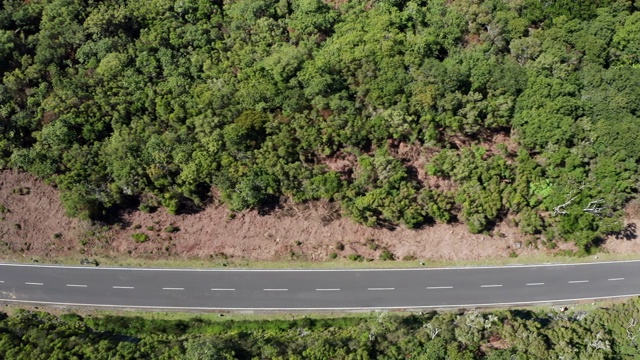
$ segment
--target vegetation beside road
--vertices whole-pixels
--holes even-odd
[[[298,202],[323,199],[340,203],[343,212],[358,222],[373,226],[426,226],[434,222],[462,221],[475,233],[489,230],[510,215],[524,233],[571,240],[588,253],[606,234],[621,231],[620,208],[637,192],[640,124],[639,4],[627,0],[543,1],[400,0],[323,2],[319,0],[154,1],[7,0],[0,7],[0,166],[24,169],[59,186],[68,214],[97,220],[118,207],[135,206],[146,212],[162,206],[173,212],[190,211],[210,201],[221,201],[234,210],[257,208],[268,210],[282,195]]]
[[[496,266],[526,264],[535,264],[554,263],[563,264],[593,262],[640,260],[640,254],[614,254],[600,253],[590,257],[577,256],[572,253],[568,255],[551,254],[531,256],[527,255],[518,257],[474,260],[425,260],[421,259],[411,260],[381,261],[365,262],[353,261],[346,259],[322,261],[275,260],[261,261],[237,259],[217,260],[187,259],[156,259],[134,258],[125,256],[119,257],[97,257],[88,260],[94,260],[101,266],[144,267],[185,268],[224,268],[273,269],[297,269],[368,268],[412,268],[482,266]],[[59,257],[54,259],[33,257],[28,259],[21,257],[4,257],[1,261],[18,263],[23,262],[64,265],[79,265],[83,258],[76,256],[71,257]]]
[[[173,320],[135,316],[52,314],[22,310],[12,311],[10,315],[0,313],[0,357],[8,359],[67,359],[71,358],[106,359],[372,359],[523,359],[568,358],[609,359],[632,358],[640,351],[636,339],[640,332],[640,299],[631,299],[625,302],[609,304],[604,307],[580,307],[569,309],[563,307],[480,311],[475,310],[405,314],[381,313],[364,316],[344,316],[332,318],[323,316],[298,317],[294,319],[214,320],[198,317]]]

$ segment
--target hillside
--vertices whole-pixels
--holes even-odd
[[[601,243],[605,236],[623,231],[622,208],[637,194],[640,120],[640,13],[637,6],[626,0],[551,1],[525,0],[433,0],[329,1],[311,0],[165,1],[10,0],[0,6],[0,167],[24,170],[58,187],[67,215],[113,224],[115,215],[134,207],[150,213],[161,207],[174,214],[190,214],[219,204],[236,213],[251,208],[264,215],[285,204],[327,204],[356,222],[379,229],[411,229],[463,222],[470,233],[489,235],[509,220],[523,233],[551,242],[560,239],[572,241],[585,254]]]

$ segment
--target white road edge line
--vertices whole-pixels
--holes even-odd
[[[426,289],[451,289],[454,287],[452,286],[435,286],[431,287],[427,287]]]
[[[173,290],[180,291],[185,289],[183,288],[177,288],[167,287],[163,287],[162,290]]]
[[[528,283],[525,285],[530,286],[540,286],[546,284],[544,283]]]
[[[117,289],[134,289],[134,287],[130,286],[112,286],[112,288]]]
[[[237,289],[229,288],[212,288],[211,291],[234,291]]]
[[[339,291],[342,289],[336,288],[319,288],[314,290],[318,291]]]
[[[490,285],[481,285],[482,288],[490,288],[501,287],[504,285],[498,284],[492,284]]]
[[[395,290],[395,288],[368,288],[369,291],[386,291]]]
[[[42,286],[43,284],[43,283],[27,282],[24,283],[27,285],[35,285]]]
[[[608,281],[618,281],[625,280],[625,278],[612,278],[608,279]]]
[[[622,260],[620,261],[586,262],[580,263],[555,263],[533,264],[530,265],[524,264],[497,266],[477,266],[455,267],[421,268],[395,268],[363,269],[217,269],[213,268],[209,269],[160,268],[143,268],[121,267],[96,267],[68,266],[36,264],[0,263],[0,266],[17,267],[31,267],[48,268],[71,269],[82,269],[90,271],[118,270],[125,271],[165,271],[188,272],[369,272],[392,271],[428,271],[451,270],[499,269],[520,268],[551,267],[564,267],[590,265],[623,264],[621,263],[638,263],[640,260]]]
[[[567,282],[571,284],[580,283],[587,283],[590,281],[588,280],[578,280],[574,281],[569,281]]]
[[[87,286],[88,285],[78,284],[66,284],[67,287],[73,287],[86,288]]]
[[[267,288],[263,289],[263,291],[288,291],[288,289],[280,288]]]
[[[101,307],[108,308],[126,308],[180,310],[225,310],[232,311],[236,310],[241,311],[282,311],[286,310],[297,311],[314,311],[323,310],[328,311],[351,310],[390,309],[428,309],[451,308],[483,307],[494,306],[506,306],[536,304],[544,304],[574,302],[589,300],[597,300],[635,297],[640,296],[640,293],[632,293],[632,294],[564,299],[555,299],[528,301],[507,302],[485,303],[458,304],[454,305],[414,305],[367,307],[325,307],[309,308],[301,307],[297,308],[293,307],[286,307],[280,308],[266,307],[262,308],[258,307],[191,307],[169,306],[157,306],[125,305],[78,303],[54,302],[31,300],[7,299],[0,299],[0,303],[4,302],[38,304],[46,305],[67,306]]]

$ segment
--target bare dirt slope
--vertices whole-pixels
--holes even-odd
[[[55,189],[27,174],[15,171],[2,171],[0,175],[0,204],[7,208],[0,223],[0,257],[7,259],[38,257],[53,261],[56,257],[107,256],[124,256],[155,259],[218,258],[225,257],[242,258],[250,260],[275,260],[292,259],[316,261],[327,260],[334,251],[341,258],[357,253],[365,258],[378,259],[386,249],[398,259],[406,257],[428,260],[476,260],[508,257],[513,254],[528,255],[547,252],[542,245],[539,250],[529,244],[528,239],[518,234],[516,228],[508,225],[506,221],[495,229],[494,236],[469,234],[463,225],[438,224],[418,230],[400,228],[393,230],[368,228],[339,217],[339,210],[335,204],[320,202],[307,205],[289,205],[266,216],[261,216],[255,211],[243,212],[232,218],[224,207],[210,206],[195,214],[173,216],[161,209],[153,213],[134,211],[122,215],[122,224],[118,226],[101,227],[66,217]],[[603,246],[610,252],[640,253],[640,242],[636,240],[619,240],[612,239]],[[626,222],[640,222],[640,213],[637,209],[630,212]],[[148,235],[148,241],[141,243],[134,241],[132,237],[136,232]],[[169,225],[180,230],[172,233],[166,230]],[[563,243],[562,248],[571,247]]]

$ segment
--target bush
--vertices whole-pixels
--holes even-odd
[[[341,242],[337,242],[336,245],[336,250],[341,251],[343,251],[345,249],[345,245]]]
[[[395,260],[395,255],[388,250],[386,249],[381,252],[379,259],[384,261],[391,260]]]
[[[175,233],[179,231],[180,230],[179,227],[174,227],[176,226],[168,225],[164,230],[165,232],[170,233]]]
[[[349,254],[348,257],[349,260],[356,261],[362,261],[364,260],[363,256],[362,256],[358,254]]]
[[[338,255],[338,254],[334,252],[330,254],[329,257],[331,259],[336,259]]]
[[[143,243],[148,241],[149,240],[149,236],[147,234],[143,233],[135,233],[131,235],[131,236],[136,243]]]
[[[19,187],[12,189],[12,193],[22,196],[24,196],[30,194],[30,188],[28,187]]]

